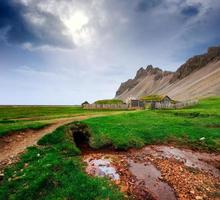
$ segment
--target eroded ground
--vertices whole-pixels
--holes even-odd
[[[52,132],[56,129],[61,126],[72,122],[75,121],[83,120],[91,117],[102,116],[102,114],[90,114],[92,115],[75,116],[77,117],[66,118],[54,119],[51,121],[51,125],[49,125],[41,129],[37,130],[28,130],[28,129],[22,132],[18,132],[10,134],[0,137],[0,179],[3,175],[3,171],[5,167],[12,164],[12,163],[16,163],[19,159],[19,155],[20,155],[24,152],[27,147],[38,144],[37,143],[37,141],[45,135]]]
[[[171,200],[175,199],[188,200],[194,199],[198,200],[207,199],[220,199],[220,170],[219,172],[220,155],[196,152],[185,149],[180,149],[168,146],[159,146],[151,145],[153,146],[148,146],[140,150],[130,150],[127,152],[115,152],[117,151],[109,152],[87,152],[83,155],[83,159],[86,164],[86,172],[93,176],[105,176],[112,180],[120,189],[127,196],[134,199],[148,199]]]

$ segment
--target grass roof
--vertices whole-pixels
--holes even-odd
[[[147,95],[149,96],[144,96],[140,98],[141,100],[148,101],[160,101],[165,97],[161,95]]]
[[[95,101],[95,104],[121,104],[124,102],[122,100],[118,99],[102,99],[104,100],[99,100]]]

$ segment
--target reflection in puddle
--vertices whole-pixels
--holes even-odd
[[[207,196],[211,195],[210,191],[215,192],[217,191],[215,185],[218,181],[220,176],[219,170],[211,164],[214,160],[216,162],[220,161],[220,155],[196,152],[185,149],[184,150],[172,147],[160,145],[161,146],[151,145],[139,150],[135,150],[133,149],[126,152],[100,152],[95,151],[83,155],[83,160],[87,163],[86,172],[92,176],[109,177],[115,184],[119,186],[120,190],[132,198],[138,199],[176,200],[177,198],[182,200],[189,199],[195,199],[196,196],[199,197],[203,194]],[[189,167],[198,168],[198,173],[191,173],[189,169],[184,167],[184,165]],[[205,186],[206,190],[201,190],[207,182],[208,185]],[[210,172],[208,174],[200,171]],[[184,182],[185,179],[189,180],[188,182]],[[174,190],[171,186],[175,187],[175,192]],[[181,163],[176,161],[176,160],[181,161]],[[169,170],[167,172],[167,166]]]
[[[136,163],[132,160],[130,160],[129,163],[130,166],[129,169],[134,176],[139,180],[143,180],[147,189],[156,199],[165,200],[175,200],[176,198],[173,190],[167,183],[163,182],[160,180],[161,176],[161,174],[159,170],[153,165],[150,163],[145,164],[143,163]]]
[[[88,164],[86,170],[87,173],[94,176],[98,176],[102,177],[106,176],[113,180],[119,180],[119,175],[116,171],[116,170],[111,164],[111,163],[110,159],[107,159],[102,158],[98,159],[89,159],[85,160],[87,163]]]

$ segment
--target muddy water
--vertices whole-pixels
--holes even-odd
[[[131,160],[128,162],[130,166],[129,169],[134,176],[139,180],[143,180],[146,187],[149,192],[155,199],[166,200],[176,200],[175,194],[173,189],[166,183],[161,181],[160,178],[161,178],[161,174],[159,170],[152,164],[150,162],[146,163],[139,163],[135,162],[132,160]]]
[[[87,166],[85,171],[89,174],[93,176],[107,177],[116,183],[122,191],[136,199],[148,199],[171,200],[176,200],[178,195],[178,199],[195,199],[196,195],[200,197],[201,193],[196,189],[199,183],[202,187],[207,179],[210,180],[217,184],[220,179],[220,174],[219,170],[209,163],[216,162],[220,162],[220,155],[196,152],[186,149],[180,149],[168,146],[156,145],[150,145],[152,146],[147,146],[140,150],[130,150],[126,152],[108,151],[99,151],[101,152],[93,151],[83,155],[83,159]],[[188,169],[187,167],[191,167],[196,169],[202,173],[205,172],[204,175],[199,175],[199,177],[203,179],[196,182],[186,182],[187,187],[183,185],[178,186],[179,182],[189,176],[189,172],[184,171],[185,175],[181,176],[183,171],[175,171],[175,163],[179,163],[183,168]],[[160,161],[167,160],[171,165],[172,172],[176,172],[172,176],[172,180],[176,180],[170,186],[164,179],[165,176],[161,177],[161,172],[157,162],[158,158]],[[178,192],[183,193],[186,197],[180,198]],[[182,191],[181,187],[189,188]],[[189,195],[189,189],[190,191],[193,185],[193,189]],[[213,192],[218,191],[214,187]],[[207,196],[210,192],[210,187],[207,194]],[[188,180],[194,180],[193,177]],[[190,176],[195,176],[192,173]],[[166,180],[170,182],[169,178]],[[174,186],[175,192],[172,186]]]
[[[220,173],[219,169],[216,168],[207,162],[216,160],[214,161],[220,162],[220,155],[196,152],[186,149],[180,149],[172,147],[166,146],[148,146],[150,147],[145,147],[143,150],[144,153],[152,156],[158,158],[166,158],[170,159],[170,158],[178,160],[184,163],[185,166],[199,169],[210,173],[216,177],[220,177]]]
[[[112,167],[111,161],[110,159],[106,159],[103,157],[99,158],[101,159],[91,159],[89,158],[84,161],[88,164],[87,165],[86,172],[91,175],[95,176],[99,176],[102,177],[106,176],[113,180],[119,180],[119,175],[116,171],[115,167],[113,165]]]

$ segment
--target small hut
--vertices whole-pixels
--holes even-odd
[[[89,105],[89,103],[90,102],[86,101],[81,104],[82,108],[83,108],[87,105]]]
[[[172,106],[175,102],[174,100],[173,100],[168,96],[151,95],[152,96],[147,96],[142,98],[144,102],[146,107],[148,106],[149,108],[153,109],[164,108],[168,108]]]
[[[147,107],[148,107],[152,109],[162,108],[166,108],[171,107],[169,106],[173,104],[176,102],[169,97],[170,96],[164,95],[166,96],[158,95],[148,95],[150,96],[145,96],[140,98],[144,103],[146,108]]]

